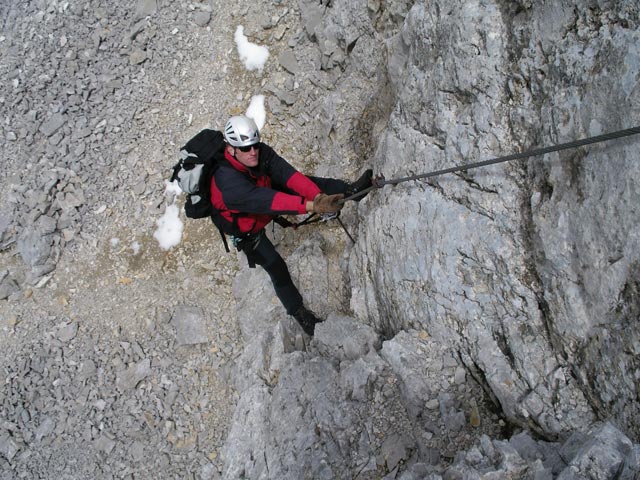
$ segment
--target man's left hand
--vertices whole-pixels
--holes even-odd
[[[312,210],[315,213],[323,214],[326,213],[335,213],[341,210],[343,203],[339,202],[344,198],[344,194],[328,195],[321,193],[314,198]]]

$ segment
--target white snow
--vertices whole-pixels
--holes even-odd
[[[177,182],[177,181],[170,182],[165,180],[165,193],[168,197],[172,194],[177,196],[178,195],[182,194],[182,191],[180,187]]]
[[[179,207],[174,203],[168,206],[163,216],[156,221],[158,227],[154,234],[154,237],[158,242],[162,249],[167,250],[179,244],[182,238],[183,224],[179,217]]]
[[[182,237],[183,227],[183,223],[180,219],[179,214],[179,209],[177,205],[177,197],[183,193],[176,181],[172,182],[165,181],[165,196],[172,199],[172,203],[168,205],[163,216],[158,219],[156,223],[158,227],[154,233],[154,237],[158,242],[162,249],[167,250],[179,244]],[[134,252],[138,249],[134,246]]]
[[[268,58],[269,54],[267,47],[261,46],[250,42],[244,34],[244,30],[243,26],[238,26],[235,33],[234,37],[237,47],[238,53],[247,70],[262,70]]]
[[[264,105],[264,101],[265,99],[264,95],[256,95],[252,97],[249,107],[246,112],[246,116],[251,118],[255,121],[258,128],[260,131],[264,127],[266,120],[266,113]]]

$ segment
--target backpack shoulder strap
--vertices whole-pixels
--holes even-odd
[[[226,241],[226,236],[224,232],[220,226],[216,225],[213,216],[210,218],[218,230],[225,248],[225,252],[229,253],[230,251],[227,240]]]

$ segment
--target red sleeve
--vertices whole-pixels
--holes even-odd
[[[290,189],[303,196],[307,200],[312,200],[321,192],[320,188],[307,177],[299,172],[295,172],[289,179],[287,182],[286,187]]]
[[[274,196],[271,206],[271,209],[276,212],[282,211],[283,212],[295,212],[299,214],[307,213],[306,208],[306,200],[303,198],[298,196],[286,194],[278,191]]]

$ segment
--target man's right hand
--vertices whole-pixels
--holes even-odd
[[[344,194],[327,195],[323,193],[319,193],[314,199],[312,203],[312,207],[311,211],[318,214],[333,213],[340,211],[343,205],[340,201],[344,198]]]

